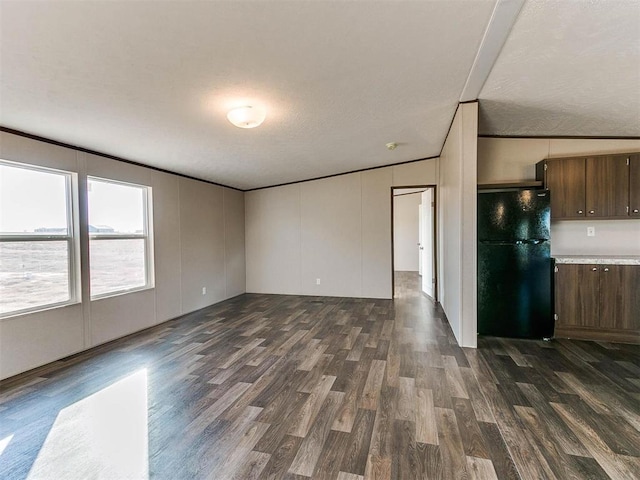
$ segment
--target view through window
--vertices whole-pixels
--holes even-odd
[[[0,160],[0,317],[44,307],[69,303],[75,301],[73,257],[74,250],[71,193],[71,173],[32,167]]]
[[[91,297],[95,298],[150,287],[150,272],[148,205],[149,187],[118,182],[92,177],[88,177],[88,187]]]

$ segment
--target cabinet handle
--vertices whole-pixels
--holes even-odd
[[[578,210],[577,213],[579,214],[583,214],[583,210]]]
[[[589,214],[593,214],[592,215],[596,212],[594,210],[590,210],[589,213]]]
[[[593,267],[592,270],[592,271],[596,272],[594,271],[597,271],[597,267]]]
[[[633,209],[633,213],[639,213],[639,209]]]
[[[609,270],[609,268],[604,268],[604,272],[608,272]]]

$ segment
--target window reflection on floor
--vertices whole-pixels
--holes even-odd
[[[60,411],[29,473],[28,479],[84,479],[91,478],[148,479],[147,370],[143,369],[79,401]]]
[[[2,439],[0,439],[0,457],[2,454],[13,438],[14,435],[10,435]]]

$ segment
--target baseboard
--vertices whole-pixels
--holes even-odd
[[[555,327],[554,338],[564,338],[586,340],[596,340],[601,341],[621,343],[640,344],[640,330],[626,330],[624,331],[612,329],[606,329],[583,327]]]

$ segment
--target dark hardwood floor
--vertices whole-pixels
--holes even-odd
[[[451,479],[462,478],[541,479],[640,479],[640,346],[563,340],[548,342],[480,338],[479,350],[459,348],[440,311],[417,291],[416,275],[398,274],[396,301],[247,294],[1,383],[0,389],[0,479],[40,478],[57,480],[98,478],[219,479]]]

